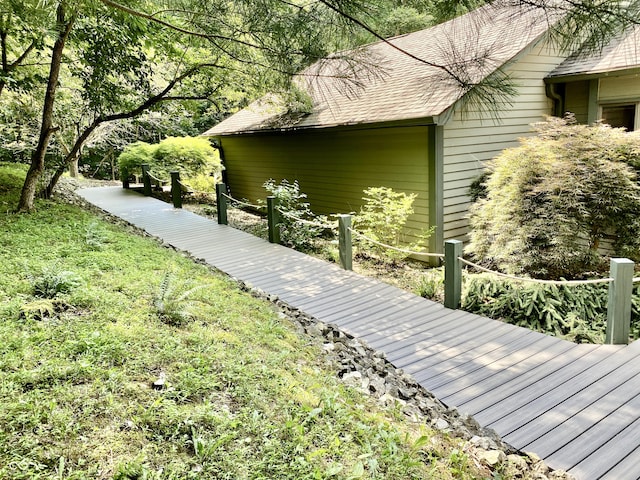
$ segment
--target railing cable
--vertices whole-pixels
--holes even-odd
[[[570,286],[592,284],[609,283],[614,280],[611,278],[596,279],[584,280],[545,280],[532,278],[520,277],[502,273],[500,272],[494,271],[460,257],[458,257],[458,260],[465,264],[474,268],[500,277],[518,281],[551,285],[565,285]]]
[[[278,208],[278,212],[284,216],[290,218],[296,222],[300,223],[314,227],[325,229],[331,229],[335,230],[335,225],[331,225],[313,221],[304,219],[296,216],[289,212],[286,212]]]
[[[222,193],[222,196],[229,200],[231,202],[249,208],[258,209],[256,210],[261,210],[267,208],[264,206],[251,204],[246,202],[241,201],[230,196],[228,194]]]
[[[396,247],[389,245],[383,243],[373,239],[352,228],[348,228],[353,234],[381,247],[396,251],[410,255],[420,255],[430,257],[444,258],[444,254],[437,253],[423,252],[413,251]]]

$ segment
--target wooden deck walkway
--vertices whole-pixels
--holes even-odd
[[[187,251],[230,275],[278,297],[324,322],[336,324],[343,330],[368,342],[371,347],[383,351],[394,365],[410,373],[428,390],[446,404],[473,415],[481,425],[495,429],[506,441],[518,449],[538,453],[552,468],[567,470],[580,479],[602,479],[619,480],[640,478],[640,341],[627,346],[576,345],[562,340],[464,312],[446,309],[441,305],[278,245],[270,244],[258,238],[134,192],[115,187],[81,189],[80,194],[93,204],[136,225],[179,249]]]

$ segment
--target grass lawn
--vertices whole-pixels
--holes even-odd
[[[323,356],[320,346],[298,335],[294,326],[270,305],[240,290],[231,280],[127,228],[113,224],[71,205],[40,201],[34,214],[13,214],[25,170],[21,166],[0,164],[0,247],[0,479],[330,479],[482,478],[489,472],[473,462],[460,441],[439,435],[404,418],[396,409],[384,409],[367,396],[342,385]]]

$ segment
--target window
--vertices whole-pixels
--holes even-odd
[[[601,117],[604,123],[606,123],[614,127],[623,127],[627,129],[627,131],[632,131],[638,129],[638,116],[637,112],[639,104],[633,103],[634,104],[614,105],[604,105],[601,107],[602,111]]]

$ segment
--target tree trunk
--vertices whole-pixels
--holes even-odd
[[[55,131],[53,124],[53,113],[56,91],[62,62],[62,58],[66,40],[74,23],[74,18],[66,19],[65,1],[63,0],[57,6],[57,19],[58,35],[52,50],[50,70],[44,101],[42,119],[38,143],[31,157],[31,164],[24,183],[17,209],[20,212],[28,212],[33,210],[37,184],[45,169],[45,157],[51,137]]]
[[[66,169],[66,164],[63,164],[57,169],[47,185],[41,193],[44,199],[50,199],[53,193],[54,188]]]
[[[71,177],[74,178],[78,178],[79,174],[79,167],[78,165],[79,161],[78,157],[75,157],[69,164],[69,172]]]

